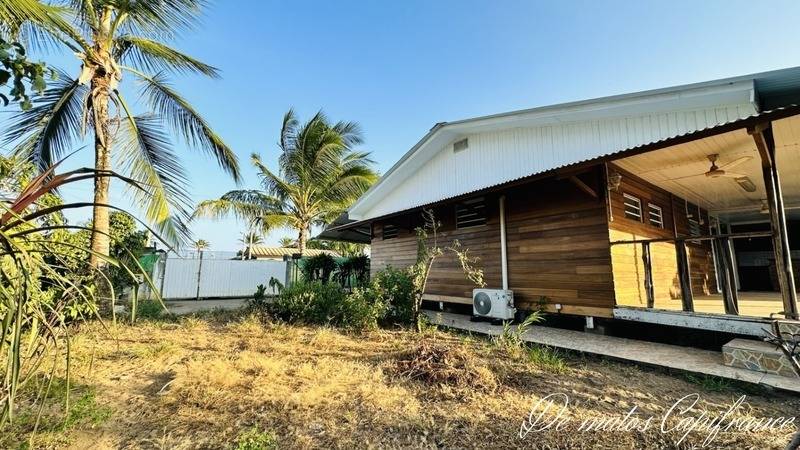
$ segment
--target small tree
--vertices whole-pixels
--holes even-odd
[[[420,313],[423,299],[432,267],[437,258],[443,255],[445,251],[450,251],[458,258],[465,276],[479,287],[485,287],[483,271],[475,267],[478,261],[477,257],[469,256],[469,249],[462,249],[459,240],[453,240],[451,244],[443,249],[438,244],[438,231],[440,224],[436,219],[432,210],[423,210],[422,214],[425,226],[416,228],[418,246],[416,263],[409,268],[414,286],[414,298],[412,315],[417,331],[421,332],[422,324],[420,320]]]

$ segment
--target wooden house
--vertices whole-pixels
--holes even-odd
[[[417,247],[414,229],[422,225],[421,210],[430,208],[441,223],[440,243],[456,239],[479,259],[488,287],[512,289],[517,308],[544,309],[552,313],[622,319],[758,335],[768,317],[798,317],[794,270],[800,251],[800,67],[763,73],[437,124],[333,225],[323,233],[323,237],[371,243],[372,271],[388,266],[403,267],[415,262]],[[443,257],[435,263],[425,299],[438,302],[471,304],[472,284],[465,278],[455,257]]]

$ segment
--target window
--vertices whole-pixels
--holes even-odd
[[[456,205],[456,224],[457,228],[462,228],[485,225],[487,221],[484,197],[480,197],[462,202]]]
[[[624,209],[625,217],[634,220],[641,222],[642,220],[641,202],[640,199],[634,196],[624,193]]]
[[[701,229],[700,224],[697,220],[693,219],[689,219],[688,221],[689,225],[689,232],[690,236],[694,237],[702,235],[701,234]]]
[[[454,141],[453,148],[454,153],[456,153],[467,149],[469,145],[468,144],[468,140],[469,139],[465,138],[455,142]]]
[[[388,224],[384,224],[382,232],[382,237],[384,240],[389,239],[397,238],[399,233],[399,232],[398,228],[394,225]]]
[[[648,203],[648,207],[649,221],[650,225],[660,228],[664,228],[663,215],[662,209],[658,206],[650,203]]]

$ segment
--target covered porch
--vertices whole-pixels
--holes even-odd
[[[795,106],[689,134],[626,152],[627,156],[605,162],[608,187],[609,234],[616,294],[615,317],[649,321],[660,311],[679,318],[690,316],[718,318],[798,318],[796,265],[800,264],[800,117]]]

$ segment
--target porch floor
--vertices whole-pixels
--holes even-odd
[[[738,295],[739,315],[751,317],[769,318],[773,314],[777,314],[784,310],[782,297],[779,292],[753,291],[739,291]],[[694,296],[694,304],[695,312],[714,314],[724,314],[724,302],[721,294],[711,294],[713,295]],[[681,299],[675,299],[665,303],[656,304],[657,309],[663,309],[675,311],[681,311],[682,307]]]
[[[724,366],[722,353],[692,348],[593,334],[577,331],[538,326],[533,326],[522,337],[527,342],[609,357],[639,363],[764,385],[779,389],[800,393],[800,380],[731,367]],[[457,314],[431,311],[424,311],[433,323],[443,326],[477,333],[495,336],[501,334],[503,328],[486,322],[471,322],[469,316]]]

